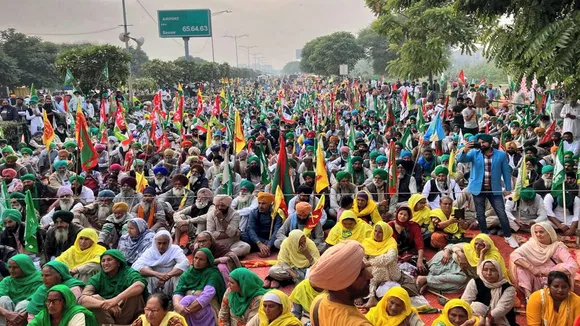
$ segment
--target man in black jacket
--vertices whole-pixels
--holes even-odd
[[[22,217],[20,211],[13,209],[5,209],[2,215],[4,222],[5,229],[0,234],[0,245],[7,246],[13,248],[18,252],[24,252],[25,240],[24,234],[25,232],[25,224],[20,221]],[[39,253],[43,252],[44,238],[44,232],[42,228],[38,228],[36,237],[37,239],[38,249]]]
[[[3,101],[2,99],[2,105],[0,108],[0,115],[3,121],[16,121],[20,120],[20,116],[17,109],[9,104],[8,100],[4,99]]]
[[[76,240],[77,234],[83,227],[72,223],[74,215],[71,211],[59,210],[53,214],[52,219],[54,223],[47,231],[45,243],[46,253],[47,259],[52,259],[52,257],[57,257],[72,246]]]

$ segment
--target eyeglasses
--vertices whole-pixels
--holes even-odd
[[[59,303],[63,301],[62,299],[47,299],[45,302],[45,303],[47,306]]]

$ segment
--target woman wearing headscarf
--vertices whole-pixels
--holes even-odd
[[[194,258],[192,266],[184,273],[180,277],[178,284],[173,297],[174,310],[186,318],[189,325],[204,326],[211,326],[215,325],[217,318],[217,314],[225,291],[225,287],[222,276],[214,263],[215,259],[209,249],[205,248],[200,248],[194,252]]]
[[[131,326],[187,326],[187,322],[183,316],[173,311],[169,311],[170,297],[164,293],[155,293],[148,298],[145,308],[145,313],[143,314],[132,323]]]
[[[92,312],[77,303],[77,299],[72,291],[65,284],[60,284],[50,288],[43,299],[43,308],[28,325],[37,326],[76,326],[80,325],[93,326],[98,326],[97,320]]]
[[[152,246],[145,250],[133,264],[132,268],[139,272],[144,277],[146,277],[148,284],[147,288],[149,293],[162,292],[170,296],[175,289],[180,276],[189,268],[189,262],[182,249],[178,245],[173,245],[170,233],[165,230],[161,230],[154,235]]]
[[[429,229],[432,233],[430,241],[430,244],[433,248],[438,249],[444,248],[449,242],[453,242],[457,243],[463,236],[465,230],[468,226],[465,220],[460,220],[456,219],[454,213],[456,209],[453,206],[453,200],[449,197],[442,197],[439,203],[441,207],[431,211],[430,216],[432,223]]]
[[[410,326],[423,326],[425,325],[419,316],[417,310],[412,306],[410,297],[406,290],[399,286],[395,286],[387,291],[386,293],[378,303],[376,307],[371,308],[369,312],[365,316],[374,326],[397,326],[401,325]]]
[[[133,264],[146,250],[152,246],[153,240],[155,234],[149,230],[148,226],[146,221],[140,218],[136,218],[128,221],[127,233],[121,236],[119,242],[118,249],[126,258],[129,265]]]
[[[126,259],[120,251],[113,249],[104,252],[101,257],[101,271],[92,277],[88,282],[79,301],[83,306],[91,310],[95,315],[100,324],[129,324],[134,320],[143,312],[144,302],[144,298],[147,294],[147,281],[136,271],[128,266]]]
[[[472,278],[477,277],[477,273],[476,268],[480,261],[487,259],[492,259],[498,262],[506,279],[509,281],[508,275],[504,260],[491,238],[485,234],[479,234],[468,243],[450,244],[444,250],[440,251],[428,262],[429,272],[428,276],[418,276],[417,281],[418,287],[423,291],[426,286],[435,290],[449,292],[456,292],[464,288],[468,281]]]
[[[486,259],[478,264],[477,269],[478,278],[470,280],[461,298],[469,303],[475,315],[482,317],[490,315],[493,320],[493,324],[499,326],[517,326],[514,305],[516,297],[516,293],[515,289],[506,279],[498,262],[492,259]]]
[[[262,296],[268,291],[263,288],[264,282],[253,272],[245,268],[238,268],[230,274],[228,282],[229,285],[224,295],[219,313],[219,326],[243,326],[258,313]]]
[[[258,315],[254,316],[246,326],[303,326],[302,322],[293,315],[291,311],[291,304],[290,300],[286,294],[278,290],[272,290],[263,296]]]
[[[571,291],[570,280],[567,274],[559,271],[551,271],[548,275],[547,287],[534,292],[529,298],[526,309],[527,326],[566,325],[572,325],[577,318],[580,317],[580,297]]]
[[[67,265],[71,275],[80,280],[86,282],[95,274],[100,270],[100,257],[107,249],[97,243],[98,239],[97,233],[94,229],[86,228],[78,232],[74,245],[60,255],[55,260],[63,263]]]
[[[480,319],[474,315],[470,306],[466,301],[459,299],[452,299],[445,304],[442,314],[438,318],[433,321],[432,325],[435,326],[476,326],[480,324]]]
[[[412,209],[404,205],[397,208],[395,215],[395,220],[388,223],[393,228],[393,237],[397,243],[400,260],[407,262],[410,261],[416,261],[415,264],[420,274],[424,274],[427,270],[424,261],[424,244],[420,226],[416,222],[412,221],[413,215]]]
[[[0,280],[0,325],[4,325],[8,322],[15,324],[19,324],[26,321],[26,308],[28,304],[28,298],[43,284],[41,272],[36,269],[32,260],[28,255],[22,254],[17,254],[8,260],[8,269],[11,275]]]
[[[409,198],[408,204],[412,211],[412,217],[411,221],[415,222],[420,226],[423,237],[424,242],[430,240],[431,234],[430,228],[432,228],[431,214],[431,210],[428,204],[426,197],[421,194],[414,194]]]
[[[565,244],[557,240],[557,236],[555,231],[550,222],[541,222],[534,224],[531,228],[531,232],[532,238],[510,254],[510,269],[514,285],[518,288],[522,290],[527,298],[531,295],[531,293],[544,287],[547,275],[552,271],[559,271],[575,275],[578,269],[578,265]]]
[[[371,224],[375,224],[383,220],[378,210],[377,204],[367,190],[357,192],[357,194],[353,206],[352,210],[358,218],[367,223]]]
[[[317,296],[325,292],[323,289],[315,287],[312,285],[309,279],[305,279],[296,286],[293,290],[290,296],[290,301],[291,299],[293,305],[292,312],[296,318],[301,319],[304,314],[309,314],[310,308],[312,303]]]
[[[302,230],[297,229],[291,231],[288,237],[282,242],[278,256],[278,263],[270,268],[269,273],[269,278],[266,282],[265,287],[279,288],[281,282],[291,281],[296,284],[304,279],[308,268],[309,268],[320,258],[320,254],[316,245],[312,240],[305,236]]]
[[[358,218],[352,210],[347,210],[342,212],[339,221],[330,231],[326,240],[326,243],[330,245],[335,245],[345,240],[354,240],[360,243],[372,233],[372,227],[367,223]]]
[[[214,256],[215,260],[214,262],[220,271],[224,279],[224,282],[227,283],[231,271],[242,266],[237,255],[227,246],[217,243],[211,232],[207,231],[202,231],[196,238],[193,247],[194,250],[198,248],[208,248]]]

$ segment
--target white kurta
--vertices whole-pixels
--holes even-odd
[[[568,131],[573,133],[575,139],[580,139],[580,104],[575,104],[577,105],[571,106],[568,102],[562,109],[560,116],[564,119],[563,128],[562,132],[568,132]],[[568,114],[576,115],[576,119],[566,118],[567,113]]]

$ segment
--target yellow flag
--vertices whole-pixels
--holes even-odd
[[[276,216],[278,212],[281,217],[284,222],[286,218],[286,213],[287,207],[285,202],[284,195],[281,189],[280,185],[278,185],[276,189],[275,195],[275,199],[273,209],[271,215],[273,220]]]
[[[209,121],[207,126],[206,141],[206,150],[211,146],[212,138],[213,137],[211,129],[212,127],[211,121]]]
[[[43,142],[45,145],[47,149],[47,153],[50,153],[50,145],[55,137],[55,134],[52,125],[48,119],[47,116],[47,111],[43,109],[43,123],[44,127],[43,136]]]
[[[136,191],[140,193],[142,193],[144,189],[148,186],[148,182],[146,178],[144,177],[143,173],[138,173],[140,172],[135,171],[136,180],[137,182]]]
[[[516,201],[520,199],[520,194],[522,189],[527,187],[529,186],[529,182],[526,164],[526,158],[525,155],[521,161],[520,166],[518,173],[518,177],[517,177],[512,198],[513,201]]]
[[[246,141],[244,135],[240,117],[239,112],[238,110],[235,110],[235,117],[234,138],[234,149],[236,154],[238,154],[243,150],[246,145]]]
[[[325,164],[324,154],[322,150],[323,143],[321,138],[318,142],[316,157],[316,177],[315,192],[320,193],[325,188],[329,187],[329,181],[327,172]]]
[[[448,164],[449,175],[451,178],[455,178],[455,159],[456,155],[455,150],[451,150],[453,151],[450,153],[449,163]]]

